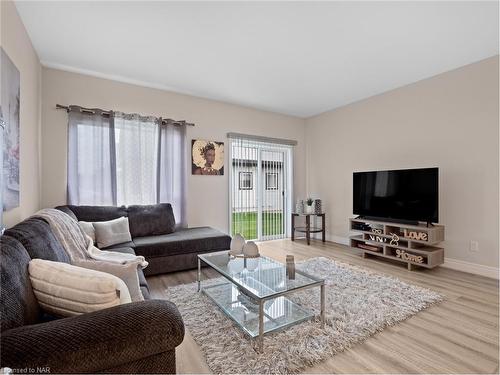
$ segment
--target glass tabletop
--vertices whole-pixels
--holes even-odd
[[[245,290],[251,297],[258,298],[268,298],[286,292],[305,287],[323,284],[325,280],[317,278],[295,269],[295,275],[292,280],[287,274],[285,265],[268,257],[262,256],[255,258],[237,258],[229,256],[228,251],[198,255],[201,260],[213,268],[232,282]]]

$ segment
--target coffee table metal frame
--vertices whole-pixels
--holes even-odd
[[[198,255],[197,290],[203,292],[201,288],[201,263],[202,261],[234,285],[245,295],[253,300],[259,307],[259,334],[257,338],[258,340],[258,352],[263,353],[264,335],[264,302],[299,291],[316,287],[320,287],[320,316],[321,328],[324,328],[325,322],[325,280],[303,273],[300,273],[316,281],[310,284],[299,287],[289,290],[279,292],[263,297],[258,296],[244,286],[240,284],[234,279],[226,275],[211,264],[202,259],[202,255],[210,255],[208,254]],[[229,317],[234,320],[235,319],[222,308],[220,309]],[[296,321],[289,325],[298,324],[301,321]],[[205,293],[209,297],[217,304],[219,303]]]

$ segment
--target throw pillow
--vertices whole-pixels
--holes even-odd
[[[173,233],[175,230],[175,220],[172,207],[169,203],[160,203],[162,204],[148,205],[133,205],[128,207],[128,215],[130,227],[130,231],[133,238],[138,237],[158,235]]]
[[[140,301],[144,300],[141,290],[137,271],[140,264],[137,262],[132,262],[124,264],[115,263],[104,261],[84,260],[74,261],[74,265],[85,268],[97,271],[105,272],[120,278],[127,286],[132,302]]]
[[[72,316],[99,310],[122,304],[131,302],[131,298],[127,287],[121,279],[108,273],[87,269],[64,263],[38,259],[34,259],[29,262],[28,270],[33,290],[40,306],[49,313],[59,316]]]
[[[129,223],[128,218],[124,217],[104,222],[94,222],[93,225],[95,230],[95,234],[97,245],[100,248],[111,246],[116,244],[128,242],[132,240],[129,228]]]
[[[96,243],[95,229],[94,228],[93,223],[84,221],[80,221],[78,222],[81,228],[85,233],[87,235],[91,238],[94,244]]]

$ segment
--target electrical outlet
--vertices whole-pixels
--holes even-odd
[[[470,246],[469,248],[470,252],[478,252],[479,250],[479,242],[474,240],[471,240],[470,242]]]

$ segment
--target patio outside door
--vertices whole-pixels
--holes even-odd
[[[231,139],[229,176],[230,184],[230,212],[231,236],[240,232],[246,239],[259,240],[267,240],[283,238],[287,237],[288,224],[291,210],[291,187],[292,183],[291,152],[291,147],[286,145],[242,139]]]

